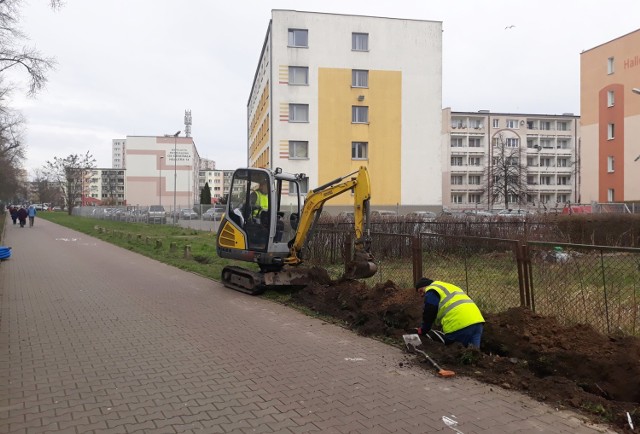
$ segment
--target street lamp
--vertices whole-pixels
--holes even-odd
[[[640,94],[640,88],[632,88],[632,92],[638,94]]]
[[[162,171],[162,167],[164,156],[160,156],[159,159],[160,164],[159,165],[159,183],[158,185],[159,205],[162,206],[162,192],[161,185]]]
[[[174,136],[174,186],[173,209],[173,223],[175,224],[177,223],[176,218],[177,218],[176,207],[176,202],[177,180],[177,138],[181,131],[177,131]]]

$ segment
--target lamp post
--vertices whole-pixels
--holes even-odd
[[[159,165],[159,186],[158,184],[159,205],[162,206],[162,191],[161,187],[162,169],[162,165],[164,157],[165,156],[160,156],[159,159],[160,164]]]
[[[632,92],[636,94],[640,94],[640,88],[632,88]]]
[[[174,226],[176,223],[177,216],[176,207],[176,203],[177,181],[177,138],[181,131],[177,131],[174,135],[174,186],[173,209],[173,220]]]

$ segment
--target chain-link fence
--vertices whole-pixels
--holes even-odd
[[[640,293],[640,249],[534,242],[529,242],[528,247],[528,256],[531,265],[532,307],[538,313],[555,316],[566,324],[584,323],[589,324],[599,331],[607,333],[620,332],[628,334],[636,334],[640,333],[638,297]]]
[[[366,281],[372,285],[389,280],[402,287],[412,287],[417,277],[424,276],[436,280],[447,281],[463,287],[484,312],[500,312],[512,307],[525,306],[538,313],[557,317],[561,324],[588,324],[603,333],[619,332],[635,335],[640,333],[640,307],[637,302],[640,295],[640,249],[514,240],[507,239],[422,233],[418,236],[406,234],[372,233],[371,250],[378,266],[378,273]],[[351,246],[350,232],[337,230],[322,230],[317,233],[310,245],[309,264],[321,266],[331,271],[334,279],[345,271],[345,246]]]
[[[513,240],[481,237],[449,236],[427,233],[422,233],[420,237],[422,275],[433,280],[440,280],[452,283],[463,288],[475,301],[483,311],[492,312],[497,312],[521,305],[521,285],[516,254],[518,242]]]

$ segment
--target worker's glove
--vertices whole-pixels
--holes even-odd
[[[426,330],[424,333],[422,327],[418,327],[417,329],[416,327],[416,333],[420,336],[424,336],[427,332]]]

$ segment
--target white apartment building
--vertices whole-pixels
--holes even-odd
[[[355,171],[362,165],[368,166],[372,187],[372,206],[442,206],[442,187],[440,177],[425,177],[429,173],[441,173],[442,27],[442,22],[282,10],[273,10],[254,79],[247,107],[248,125],[248,165],[252,167],[279,168],[286,172],[307,174],[308,180],[305,191]],[[349,205],[353,198],[343,194],[326,205]],[[416,180],[423,180],[417,188]]]
[[[211,171],[216,170],[216,164],[214,160],[207,159],[205,158],[201,158],[200,161],[200,170],[203,171]]]
[[[122,139],[112,139],[112,167],[115,169],[122,169],[126,168],[125,154],[126,146],[126,140]]]
[[[231,180],[234,170],[201,170],[199,173],[199,183],[198,187],[200,192],[207,183],[210,191],[212,202],[219,202],[223,197],[229,193],[229,191]]]
[[[107,205],[120,206],[126,204],[126,193],[125,170],[116,168],[92,168],[85,178],[85,182],[83,190],[83,197],[81,202],[84,206],[92,202]],[[86,198],[91,198],[95,200],[86,200]]]
[[[561,115],[503,113],[492,113],[486,109],[476,112],[453,112],[449,107],[442,110],[443,122],[442,164],[443,206],[452,209],[498,209],[504,207],[504,202],[489,203],[489,167],[492,163],[492,153],[496,146],[505,146],[512,149],[518,149],[517,155],[519,166],[526,170],[526,202],[514,196],[509,201],[514,207],[549,206],[576,201],[579,189],[579,162],[576,158],[580,142],[580,117],[569,113]]]

